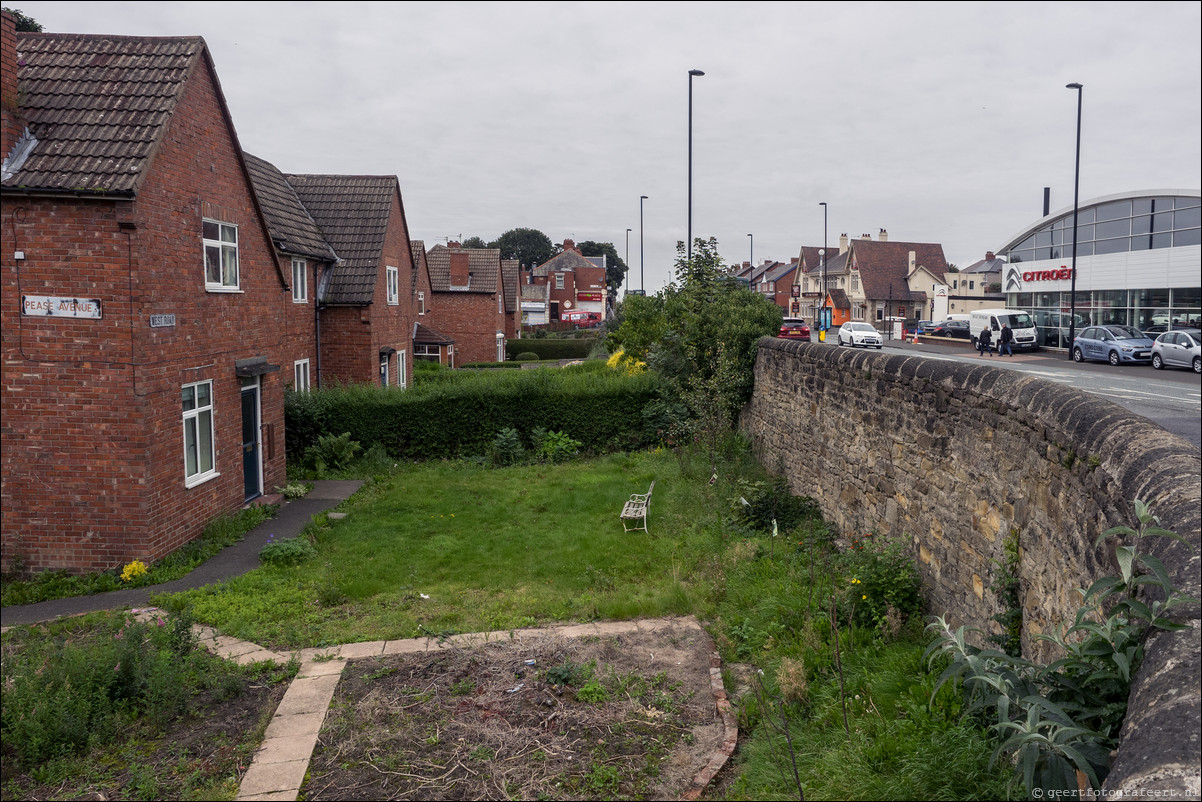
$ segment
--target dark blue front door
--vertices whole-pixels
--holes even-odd
[[[260,475],[259,432],[259,409],[258,386],[243,387],[241,396],[242,406],[242,439],[245,499],[250,500],[262,494]]]

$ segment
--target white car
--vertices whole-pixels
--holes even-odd
[[[1161,369],[1167,366],[1172,366],[1192,368],[1195,373],[1202,373],[1202,331],[1195,329],[1178,329],[1160,334],[1153,344],[1151,361],[1154,368]]]
[[[846,344],[856,347],[861,346],[866,347],[875,346],[878,350],[882,348],[882,337],[871,324],[859,322],[846,322],[838,329],[838,342],[839,346]]]

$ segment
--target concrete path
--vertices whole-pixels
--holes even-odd
[[[246,573],[260,566],[258,554],[273,534],[277,540],[298,536],[315,515],[333,508],[348,498],[362,486],[362,481],[318,480],[312,491],[303,498],[282,503],[276,516],[247,533],[243,540],[224,549],[181,579],[157,585],[61,599],[0,609],[0,625],[7,627],[35,623],[97,611],[147,606],[152,594],[195,589]]]

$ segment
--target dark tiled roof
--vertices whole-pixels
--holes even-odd
[[[517,290],[520,272],[520,262],[516,260],[502,260],[501,266],[503,289],[505,300],[505,312],[510,313],[517,311]]]
[[[593,269],[602,267],[572,250],[562,252],[541,265],[534,268],[534,275],[539,276],[546,276],[553,272],[565,272],[583,269]]]
[[[777,263],[772,269],[771,268],[763,278],[767,281],[779,281],[787,276],[797,269],[797,263],[783,263]]]
[[[927,294],[920,292],[911,293],[907,281],[909,273],[909,253],[914,250],[916,267],[923,267],[936,276],[942,276],[948,269],[941,245],[932,243],[883,242],[867,240],[855,240],[849,245],[862,282],[865,297],[870,300],[883,301],[891,298],[895,301],[908,300],[912,301],[925,300]]]
[[[418,322],[415,326],[413,341],[416,344],[431,345],[445,345],[454,344],[456,341],[452,338],[422,324]]]
[[[964,273],[1001,273],[1007,264],[1005,260],[995,258],[992,260],[981,260],[960,271]]]
[[[839,289],[829,289],[827,294],[831,297],[831,302],[834,308],[847,309],[851,308],[850,300],[845,290]]]
[[[328,262],[337,262],[337,256],[285,177],[273,164],[252,155],[243,153],[258,198],[273,241],[278,249],[282,252]]]
[[[392,176],[287,175],[286,179],[342,261],[334,268],[329,289],[324,300],[333,304],[366,304],[372,302],[393,201],[399,194],[396,177]]]
[[[426,268],[426,262],[424,245],[424,241],[418,240],[411,240],[410,245],[412,269],[411,274],[411,291],[416,293],[419,283],[420,271]]]
[[[500,249],[470,249],[458,248],[453,251],[459,253],[467,253],[469,258],[470,286],[465,288],[456,286],[453,291],[466,291],[482,293],[493,293],[497,291],[501,259]],[[442,245],[435,245],[426,255],[432,291],[452,291],[451,280],[451,257],[452,250]]]
[[[47,191],[87,191],[129,196],[135,194],[187,82],[207,48],[200,37],[137,37],[20,33],[17,39],[20,112],[38,143],[16,173],[3,183],[5,187]]]
[[[803,272],[809,273],[820,269],[821,259],[819,255],[819,250],[823,250],[822,246],[802,246],[799,257],[800,263],[804,264]],[[827,258],[828,264],[837,255],[827,248]]]

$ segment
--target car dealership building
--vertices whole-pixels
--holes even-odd
[[[1080,202],[1077,217],[1076,302],[1072,303],[1073,208],[1062,209],[1031,224],[996,251],[1008,261],[1001,277],[1008,307],[1026,310],[1036,319],[1041,346],[1066,349],[1071,311],[1075,308],[1077,330],[1086,325],[1125,324],[1153,333],[1171,328],[1198,327],[1202,324],[1202,192],[1175,189],[1121,193]]]

